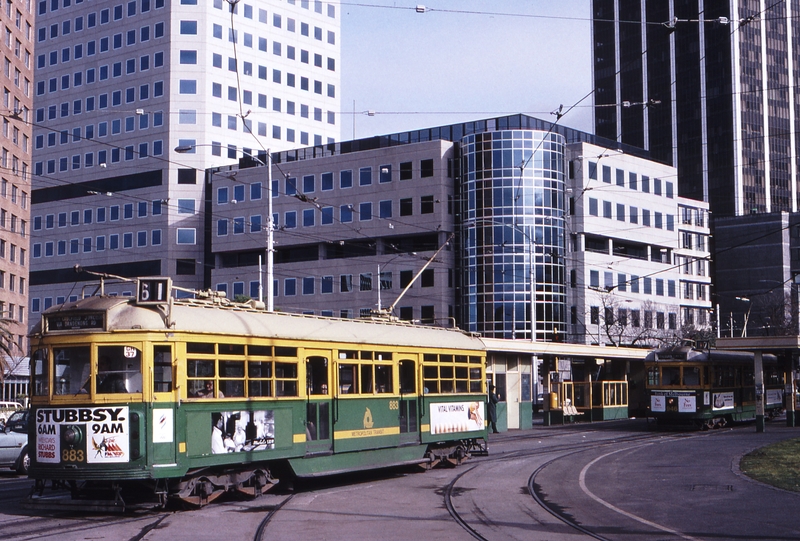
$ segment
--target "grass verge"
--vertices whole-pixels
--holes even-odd
[[[742,458],[739,469],[749,477],[785,490],[800,492],[800,438],[781,442],[753,451]]]

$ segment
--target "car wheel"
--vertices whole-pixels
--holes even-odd
[[[30,463],[30,458],[27,449],[22,452],[19,458],[17,472],[22,475],[27,475],[29,471]]]

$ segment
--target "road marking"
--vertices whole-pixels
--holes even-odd
[[[592,499],[609,509],[629,518],[651,527],[680,537],[688,541],[700,541],[699,539],[685,534],[676,530],[663,526],[643,518],[623,510],[604,500],[597,496],[588,489],[585,481],[587,470],[597,462],[613,454],[623,451],[629,450],[632,448],[626,448],[613,451],[596,458],[585,466],[581,471],[579,478],[579,484],[583,492]]]

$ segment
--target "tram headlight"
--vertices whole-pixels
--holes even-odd
[[[83,439],[83,435],[81,429],[77,426],[71,425],[65,427],[62,433],[64,442],[69,445],[76,445],[80,444]]]

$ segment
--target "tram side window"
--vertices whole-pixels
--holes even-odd
[[[142,358],[141,351],[136,347],[125,345],[115,345],[98,347],[98,368],[96,382],[96,393],[142,393]]]
[[[36,396],[48,396],[50,390],[48,372],[48,349],[39,349],[34,352],[32,356],[31,367],[31,371],[33,375],[33,394]]]
[[[393,393],[392,369],[392,365],[375,365],[374,369],[375,371],[375,391],[380,394],[385,393]]]
[[[339,390],[340,394],[356,394],[358,387],[358,364],[339,364]]]
[[[89,345],[76,347],[53,348],[54,362],[53,368],[54,394],[63,395],[87,393],[91,375],[91,358]]]
[[[425,365],[423,368],[423,377],[424,393],[439,393],[438,367],[436,366]]]
[[[219,385],[220,392],[226,397],[244,397],[245,393],[244,376],[245,378],[244,360],[239,360],[235,361],[231,360],[219,360],[219,372],[220,376]]]
[[[484,392],[482,387],[483,379],[482,373],[480,368],[470,367],[469,370],[469,391],[472,393],[480,393]]]
[[[424,362],[423,371],[424,393],[453,393],[482,392],[483,386],[483,374],[481,368],[470,365],[476,357],[468,357],[461,355],[457,355],[425,353],[423,358]]]
[[[248,394],[252,397],[269,397],[273,396],[272,389],[272,369],[273,363],[270,361],[250,361],[248,364]]]
[[[215,360],[191,359],[187,359],[187,365],[188,391],[190,397],[209,398],[213,398],[213,390],[215,375]],[[210,382],[212,388],[206,391],[206,382]],[[211,392],[206,394],[209,390]]]
[[[360,366],[361,370],[361,388],[360,390],[361,394],[373,394],[373,389],[372,366],[368,364],[363,364]]]
[[[731,366],[716,366],[714,372],[715,376],[714,383],[714,387],[732,387],[736,385],[737,376],[735,367]]]
[[[660,374],[658,366],[652,366],[647,368],[647,382],[648,386],[656,386],[660,385],[660,380],[659,376]]]
[[[284,396],[289,397],[293,397],[298,396],[298,384],[297,380],[298,376],[297,363],[279,362],[275,362],[275,376],[276,396],[280,397]]]
[[[156,345],[153,349],[154,369],[153,392],[173,392],[173,380],[172,359],[171,346]]]

